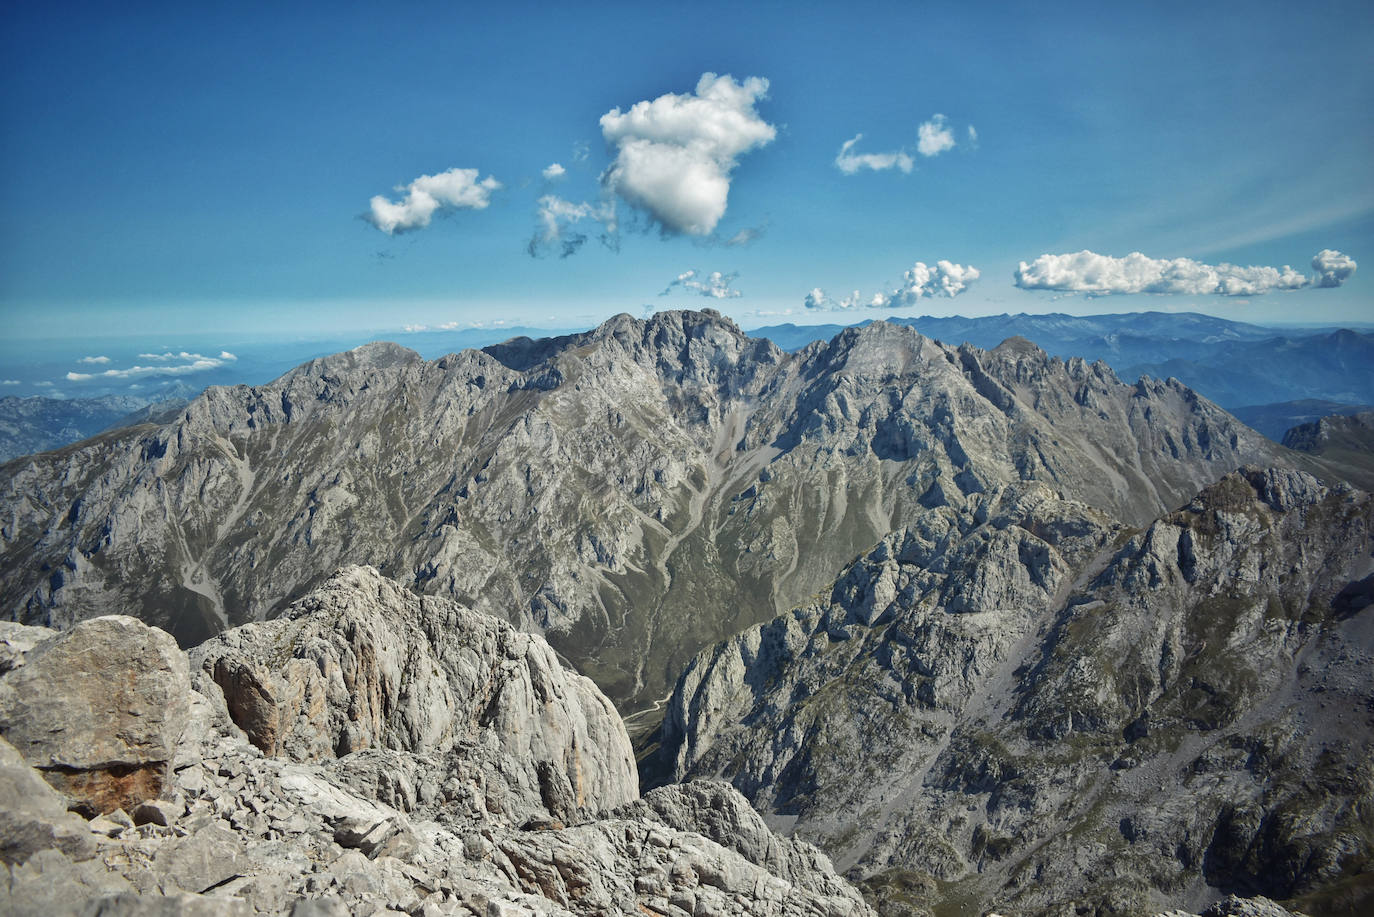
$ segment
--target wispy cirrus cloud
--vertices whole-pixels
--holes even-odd
[[[693,268],[682,273],[667,286],[659,295],[664,296],[668,295],[676,288],[711,298],[719,299],[740,297],[742,292],[732,287],[732,283],[738,278],[738,271],[725,274],[718,271],[702,276]]]
[[[855,151],[855,147],[864,135],[859,133],[843,143],[834,161],[835,166],[845,175],[853,175],[863,170],[878,171],[896,169],[904,173],[910,173],[914,169],[916,160],[906,147],[883,152],[861,153]],[[932,158],[959,145],[945,115],[937,113],[930,119],[918,125],[915,152],[923,157]],[[978,135],[972,125],[966,127],[966,147],[976,148]]]
[[[453,168],[434,175],[422,175],[406,185],[398,186],[393,190],[405,193],[400,201],[392,201],[381,195],[370,198],[368,213],[363,217],[378,229],[390,235],[428,227],[434,214],[442,210],[484,209],[489,205],[491,193],[503,187],[492,175],[479,180],[479,169]]]
[[[618,250],[618,216],[614,200],[608,199],[596,204],[585,202],[575,203],[554,195],[543,195],[537,203],[537,228],[526,248],[532,258],[556,251],[562,259],[576,253],[590,238],[588,232],[580,227],[595,225],[600,227],[599,235],[603,243],[613,250]]]
[[[1106,295],[1139,293],[1162,294],[1248,296],[1301,289],[1312,286],[1330,288],[1339,286],[1355,272],[1357,262],[1340,252],[1326,249],[1311,260],[1314,276],[1307,276],[1287,265],[1280,268],[1268,266],[1239,266],[1224,262],[1212,265],[1186,258],[1156,259],[1135,251],[1124,257],[1115,257],[1086,250],[1074,253],[1043,254],[1030,262],[1021,262],[1014,274],[1014,284],[1023,289]]]
[[[932,266],[919,261],[903,274],[902,283],[894,289],[877,293],[865,298],[857,290],[839,299],[830,298],[821,288],[814,288],[804,297],[803,308],[810,310],[842,311],[861,307],[872,308],[903,308],[912,306],[924,299],[940,297],[952,298],[964,292],[981,276],[978,269],[939,259]]]
[[[772,142],[777,130],[757,113],[756,104],[767,96],[768,80],[752,76],[738,83],[731,75],[702,74],[692,94],[667,93],[651,101],[639,101],[626,111],[614,108],[599,119],[604,139],[616,149],[616,159],[602,176],[603,186],[640,211],[667,233],[706,236],[713,232],[726,210],[732,174],[741,155]]]
[[[863,138],[863,133],[859,133],[843,143],[834,163],[843,174],[852,175],[864,169],[875,171],[884,171],[895,167],[904,173],[910,173],[914,167],[914,160],[905,150],[877,153],[855,153],[852,148]]]

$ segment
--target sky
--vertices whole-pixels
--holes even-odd
[[[1374,309],[1374,4],[1360,3],[1046,3],[470,4],[23,4],[0,33],[0,319],[10,340],[143,335],[260,335],[405,334],[498,323],[546,328],[587,327],[617,313],[712,306],[749,327],[785,322],[832,323],[900,315],[1193,310],[1251,322],[1372,322]]]

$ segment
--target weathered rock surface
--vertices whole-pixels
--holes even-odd
[[[940,897],[1025,913],[1054,913],[1069,905],[1137,913],[1228,891],[1290,899],[1368,881],[1374,810],[1374,621],[1369,583],[1374,571],[1374,498],[1348,488],[1328,489],[1306,474],[1248,468],[1206,489],[1181,509],[1135,532],[1032,486],[986,495],[966,514],[939,509],[887,539],[843,575],[829,595],[705,652],[685,671],[667,708],[658,763],[660,779],[717,776],[730,780],[774,824],[816,843],[878,898],[931,905]]]
[[[613,707],[590,681],[563,668],[545,642],[439,598],[413,596],[368,568],[343,569],[277,620],[226,632],[198,650],[162,795],[87,821],[71,813],[32,765],[0,739],[0,915],[372,915],[673,915],[809,915],[813,917],[871,917],[872,911],[815,847],[773,835],[737,792],[723,784],[663,788],[639,802],[629,741]],[[12,691],[14,679],[49,667],[71,640],[111,627],[119,638],[76,657],[90,670],[70,683],[48,682],[44,710],[88,696],[104,677],[113,693],[130,677],[117,664],[129,647],[171,640],[133,619],[94,619],[62,635],[12,627],[0,635],[15,651],[15,664],[0,677],[17,721],[26,722],[28,693]],[[245,683],[237,674],[251,669],[251,705],[232,700]]]
[[[27,645],[31,647],[0,682],[0,734],[31,763],[40,768],[48,781],[95,815],[159,796],[188,715],[189,674],[186,657],[169,635],[130,617],[110,616],[83,621],[69,631]]]
[[[590,333],[543,341],[519,340],[426,363],[406,349],[382,343],[311,362],[263,387],[210,388],[170,424],[105,438],[0,468],[0,614],[58,628],[101,613],[135,613],[192,646],[224,627],[272,617],[343,564],[370,563],[418,592],[448,597],[547,635],[552,644],[631,713],[654,705],[697,651],[824,590],[854,557],[938,504],[959,508],[991,489],[1033,479],[1129,522],[1144,523],[1244,461],[1274,461],[1279,449],[1175,381],[1122,383],[1105,364],[1052,358],[1020,339],[989,351],[938,344],[908,329],[878,322],[788,355],[713,313],[663,313],[646,322],[619,315]]]
[[[95,843],[84,819],[68,811],[66,799],[52,789],[8,742],[0,737],[0,862],[11,864],[24,862],[40,850],[57,849],[75,860],[90,859],[95,853]]]
[[[277,620],[246,625],[211,639],[191,653],[194,665],[221,688],[233,720],[264,753],[299,761],[331,760],[369,749],[408,753],[428,767],[384,769],[422,790],[443,777],[457,757],[475,771],[478,762],[491,779],[483,788],[488,803],[522,820],[535,814],[571,823],[600,815],[638,797],[638,778],[628,737],[616,710],[590,680],[564,669],[547,643],[494,618],[471,611],[448,599],[414,595],[370,568],[350,567],[337,573]]]

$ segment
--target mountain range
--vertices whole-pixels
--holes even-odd
[[[301,626],[346,569],[363,593],[492,616],[542,638],[623,713],[646,787],[671,796],[705,778],[727,781],[778,832],[818,845],[882,916],[1012,908],[1017,913],[1139,913],[1205,906],[1228,892],[1296,900],[1311,914],[1336,913],[1370,889],[1371,590],[1374,507],[1348,471],[1363,461],[1355,428],[1277,445],[1176,379],[1121,379],[1106,362],[1053,356],[1023,337],[953,347],[900,324],[876,322],[788,351],[711,311],[616,317],[588,333],[509,341],[430,360],[390,343],[311,360],[264,386],[212,387],[171,418],[111,431],[83,443],[0,465],[0,613],[14,621],[71,632],[122,613],[171,632],[223,697],[231,720],[267,758],[350,760],[392,734],[405,754],[436,755],[414,737],[433,734],[410,684],[425,667],[402,651],[376,676],[333,676],[391,646],[445,646],[444,624],[410,624],[362,650],[352,623],[344,656],[318,654],[336,637]],[[569,811],[558,780],[541,796],[546,816]]]
[[[1142,374],[1164,379],[1174,377],[1232,412],[1278,442],[1288,427],[1313,418],[1303,415],[1303,405],[1285,412],[1264,409],[1282,402],[1325,400],[1330,414],[1374,401],[1374,335],[1368,328],[1319,329],[1298,327],[1281,329],[1190,313],[1146,313],[1075,316],[1057,313],[1001,315],[970,318],[929,316],[888,319],[945,342],[968,342],[987,349],[1014,335],[1028,338],[1053,355],[1106,361],[1123,379],[1133,380]],[[791,350],[834,335],[842,326],[780,325],[756,329],[752,332]]]

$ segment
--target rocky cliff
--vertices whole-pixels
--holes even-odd
[[[1174,381],[1121,382],[1105,364],[1053,358],[1019,338],[990,351],[945,346],[904,328],[877,322],[789,355],[713,313],[681,313],[640,321],[621,315],[589,333],[535,342],[522,339],[429,362],[396,345],[377,344],[308,363],[264,387],[210,388],[170,424],[116,434],[0,467],[0,610],[14,620],[59,628],[101,614],[130,613],[166,629],[189,647],[225,628],[274,616],[344,563],[370,563],[416,592],[449,597],[540,633],[630,713],[652,706],[699,649],[789,608],[827,586],[854,557],[937,506],[971,507],[1002,487],[1032,480],[1130,523],[1143,523],[1245,461],[1276,461],[1277,448]]]
[[[414,597],[367,567],[339,571],[275,622],[228,631],[187,658],[164,633],[129,617],[96,617],[62,633],[10,624],[0,634],[0,913],[20,915],[352,915],[672,915],[713,914],[859,916],[873,913],[816,848],[774,835],[737,792],[722,783],[690,783],[639,796],[626,730],[608,700],[588,680],[565,669],[542,640],[442,599]]]
[[[660,777],[713,776],[729,780],[774,824],[820,845],[894,915],[928,905],[1009,908],[1018,913],[1142,913],[1231,891],[1304,901],[1315,913],[1347,913],[1333,902],[1366,900],[1374,838],[1374,688],[1367,673],[1374,658],[1374,497],[1348,487],[1326,488],[1306,474],[1251,468],[1228,476],[1142,528],[1130,528],[1035,483],[984,492],[961,507],[935,506],[853,564],[827,594],[697,656],[681,678],[668,706],[655,767]]]

